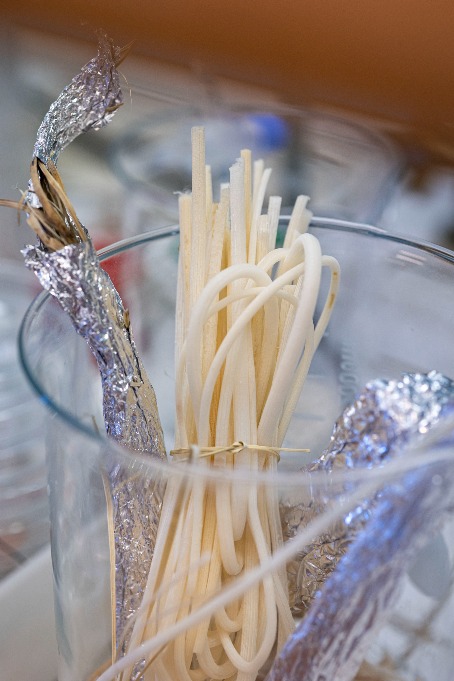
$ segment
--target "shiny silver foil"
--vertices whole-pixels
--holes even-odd
[[[101,267],[94,246],[89,242],[68,245],[59,251],[48,253],[39,246],[29,246],[23,251],[26,265],[35,272],[42,286],[56,298],[73,323],[77,331],[87,342],[98,364],[103,388],[103,408],[106,431],[113,438],[137,452],[150,453],[164,459],[165,453],[155,394],[137,352],[121,300],[108,275]]]
[[[369,383],[353,404],[347,407],[335,424],[329,445],[320,458],[306,469],[307,473],[322,471],[329,473],[339,470],[368,469],[378,466],[400,453],[409,439],[422,435],[432,428],[454,406],[454,381],[432,370],[429,374],[405,374],[398,380],[376,380]],[[377,502],[377,497],[365,500],[349,513],[328,532],[320,536],[295,557],[287,566],[290,603],[294,616],[299,617],[304,615],[328,576],[334,569],[356,535],[368,521]],[[325,500],[322,493],[316,493],[308,502],[295,505],[283,499],[280,509],[284,540],[293,537],[309,524],[312,519],[323,511],[329,501],[349,491],[348,475],[339,489],[328,488]]]
[[[123,102],[118,71],[116,67],[121,59],[121,49],[115,46],[107,36],[99,33],[98,55],[87,63],[65,88],[50,108],[39,128],[33,154],[47,164],[50,159],[56,166],[59,153],[79,135],[91,129],[97,130],[110,122],[116,110]]]
[[[38,130],[33,154],[47,165],[49,161],[56,165],[61,151],[81,134],[91,129],[97,130],[108,124],[123,101],[119,76],[116,66],[121,60],[122,49],[118,47],[104,34],[99,32],[98,56],[88,62],[64,89],[46,114]],[[40,208],[41,204],[33,189],[33,185],[30,180],[28,190],[28,200],[33,208]]]
[[[39,246],[28,246],[24,252],[26,265],[34,271],[43,287],[55,296],[71,320],[77,332],[85,338],[97,362],[102,384],[104,421],[107,434],[129,449],[161,459],[166,457],[155,394],[136,350],[122,303],[109,277],[101,267],[91,242],[68,245],[59,251],[48,253]],[[129,638],[122,638],[126,621],[139,607],[151,561],[162,502],[163,484],[135,470],[129,472],[108,464],[109,455],[106,447],[106,464],[108,468],[108,485],[112,508],[115,549],[115,585],[117,641],[122,640],[122,649]]]
[[[78,334],[86,340],[96,360],[101,378],[106,433],[123,446],[136,452],[162,460],[166,458],[162,431],[154,392],[136,349],[129,324],[129,316],[110,278],[102,268],[87,232],[83,234],[87,240],[81,240],[70,215],[64,215],[65,224],[72,233],[71,243],[56,251],[48,250],[42,242],[23,251],[26,265],[35,272],[43,287],[55,297],[71,320]],[[146,472],[114,464],[106,444],[106,492],[112,515],[112,542],[115,558],[116,639],[117,655],[121,655],[129,639],[125,629],[128,619],[136,612],[141,602],[151,561],[161,509],[164,487],[162,481],[150,479]],[[39,129],[34,154],[46,164],[56,164],[60,152],[81,133],[107,125],[122,100],[116,66],[122,54],[106,37],[102,35],[97,57],[89,62],[64,90],[51,107]],[[26,203],[39,211],[44,210],[31,184]],[[140,678],[139,666],[135,678]]]
[[[434,463],[417,467],[386,486],[378,500],[372,516],[365,529],[360,532],[316,596],[308,613],[284,646],[267,677],[267,681],[353,681],[374,634],[395,601],[403,575],[417,552],[440,527],[445,519],[454,512],[454,461],[438,460],[435,452]],[[454,446],[452,441],[438,447],[448,447],[451,456]]]

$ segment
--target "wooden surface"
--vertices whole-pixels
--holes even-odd
[[[213,73],[271,86],[293,103],[317,102],[347,108],[417,128],[425,135],[437,137],[441,143],[454,144],[454,3],[450,0],[300,0],[133,0],[47,0],[43,2],[27,0],[3,10],[4,20],[13,20],[38,28],[87,38],[95,28],[103,27],[121,44],[135,39],[134,52],[182,64],[201,64]]]

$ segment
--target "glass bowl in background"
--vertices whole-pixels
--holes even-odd
[[[404,169],[404,156],[390,139],[370,126],[348,118],[320,111],[302,110],[274,103],[258,108],[243,106],[235,109],[221,106],[192,107],[182,102],[142,121],[113,144],[111,151],[111,167],[123,184],[126,194],[124,232],[126,236],[168,224],[178,219],[177,194],[191,188],[191,127],[204,125],[206,133],[207,160],[211,168],[214,188],[228,181],[228,169],[234,162],[239,149],[250,148],[254,159],[263,158],[266,167],[273,168],[267,195],[283,196],[283,207],[292,205],[300,193],[311,197],[310,208],[314,214],[360,222],[376,223],[387,204]]]
[[[322,250],[338,258],[342,269],[340,292],[328,330],[318,349],[284,444],[288,447],[310,448],[311,455],[282,453],[277,476],[256,482],[277,494],[302,499],[314,492],[297,472],[307,460],[317,458],[328,442],[335,419],[365,383],[374,378],[398,378],[403,371],[427,372],[433,369],[452,377],[454,373],[454,350],[450,339],[454,332],[454,309],[451,303],[454,268],[454,253],[425,243],[417,243],[376,230],[334,220],[313,219],[311,229],[321,242]],[[20,333],[20,353],[27,377],[48,408],[48,451],[56,620],[60,654],[60,681],[88,681],[109,658],[112,615],[109,586],[110,563],[105,482],[106,467],[117,466],[125,478],[167,480],[178,469],[135,455],[103,438],[101,396],[98,372],[84,341],[77,335],[66,316],[48,294],[40,294],[27,312]],[[168,450],[173,447],[174,389],[173,342],[178,234],[173,227],[128,239],[105,250],[112,266],[120,259],[122,270],[128,269],[128,258],[140,252],[141,274],[125,284],[122,294],[130,310],[132,329],[140,317],[139,350],[157,394]],[[391,660],[405,680],[450,681],[454,664],[453,591],[436,601],[422,594],[407,580],[395,609],[370,653],[375,661]],[[453,563],[452,526],[444,528],[450,571]],[[250,486],[250,476],[231,482]],[[408,605],[408,598],[414,606],[414,615]]]

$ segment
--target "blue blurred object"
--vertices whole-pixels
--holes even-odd
[[[271,151],[285,148],[288,144],[291,136],[288,124],[282,117],[269,113],[252,113],[244,116],[240,121],[240,128],[247,129],[250,125],[252,133],[257,140],[259,149],[266,151]]]

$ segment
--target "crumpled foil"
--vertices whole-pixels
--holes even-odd
[[[368,384],[352,405],[347,407],[335,424],[328,448],[323,452],[319,459],[305,469],[308,473],[322,471],[329,473],[340,470],[359,469],[369,469],[380,465],[401,452],[409,438],[423,435],[435,425],[454,406],[454,381],[432,370],[429,374],[411,373],[404,374],[399,380],[374,380]],[[353,539],[369,520],[377,501],[376,497],[364,501],[297,555],[287,566],[290,603],[294,616],[300,617],[304,615],[328,576],[335,568],[341,557],[345,554]],[[280,510],[284,541],[296,535],[324,510],[329,500],[348,492],[347,480],[339,489],[328,489],[326,502],[317,493],[306,503],[295,504],[284,500],[281,504]]]
[[[64,149],[81,134],[91,129],[97,130],[108,124],[123,101],[119,76],[116,66],[121,60],[121,48],[114,46],[113,42],[103,33],[99,32],[98,55],[89,61],[64,89],[46,114],[38,130],[33,154],[47,165],[50,161],[56,166],[60,153]],[[33,208],[40,208],[41,204],[33,189],[33,185],[30,179],[28,189],[28,201]]]
[[[320,681],[324,680],[351,681],[355,676],[377,629],[396,599],[403,575],[417,552],[441,526],[448,516],[454,514],[454,461],[448,457],[438,457],[434,451],[434,463],[416,467],[386,486],[377,502],[374,512],[364,531],[360,532],[316,597],[308,613],[285,644],[266,679],[270,681]],[[453,441],[438,445],[439,451],[446,447],[452,458]]]
[[[59,153],[79,135],[91,129],[97,130],[110,122],[116,110],[123,102],[119,76],[116,67],[120,60],[121,52],[106,35],[99,33],[98,55],[87,63],[65,88],[50,108],[39,128],[33,154],[47,164],[50,159],[56,166]]]
[[[34,271],[43,287],[57,299],[80,335],[85,338],[98,364],[102,385],[105,431],[119,443],[137,452],[165,459],[165,450],[155,394],[136,350],[129,326],[125,321],[125,312],[121,301],[108,275],[100,266],[98,258],[91,241],[67,246],[59,251],[47,253],[39,246],[28,246],[24,251],[26,265]],[[129,474],[116,466],[110,467],[108,485],[111,497],[115,547],[115,585],[117,642],[122,638],[122,650],[129,640],[123,634],[127,620],[139,608],[152,558],[164,489],[163,483],[149,478],[142,472],[133,471]]]
[[[155,394],[136,349],[129,325],[125,320],[125,312],[122,302],[107,273],[101,268],[97,254],[91,242],[68,245],[57,252],[47,253],[39,246],[29,246],[23,251],[26,264],[37,276],[42,286],[56,298],[73,323],[80,336],[85,338],[98,363],[103,389],[103,408],[106,431],[113,438],[137,452],[154,454],[164,459],[164,448],[162,430],[157,416],[158,412]]]
[[[26,265],[35,272],[43,287],[57,299],[80,335],[85,338],[98,364],[102,384],[104,420],[107,433],[122,445],[137,452],[163,460],[166,456],[155,394],[137,352],[129,325],[129,317],[111,280],[103,269],[87,233],[87,241],[82,241],[76,233],[74,242],[52,253],[41,243],[23,250]],[[152,557],[164,490],[163,481],[150,479],[141,471],[128,471],[109,462],[108,444],[105,448],[108,474],[106,489],[111,507],[115,558],[116,640],[117,654],[121,655],[129,639],[125,629],[128,620],[137,610],[141,602]],[[106,36],[101,36],[97,57],[89,62],[64,90],[51,107],[39,129],[34,154],[47,164],[56,164],[60,152],[81,133],[107,124],[122,101],[117,66],[122,54]],[[26,202],[37,210],[42,208],[31,183]],[[66,220],[68,228],[74,230],[70,215]],[[140,669],[138,665],[134,678],[140,678]]]

